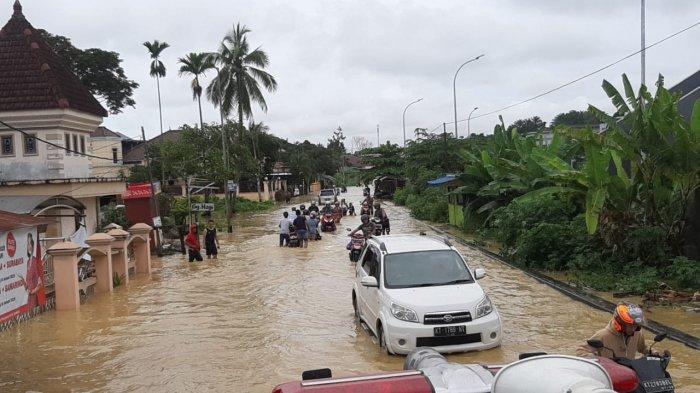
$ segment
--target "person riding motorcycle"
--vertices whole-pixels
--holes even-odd
[[[367,202],[366,201],[362,203],[362,205],[360,213],[362,215],[371,215],[371,210]]]
[[[390,225],[388,216],[385,211],[381,206],[379,202],[375,202],[374,207],[374,217],[380,219],[382,223],[382,234],[386,234],[389,233],[390,229]]]
[[[331,207],[330,203],[326,203],[324,207],[321,209],[321,213],[324,214],[332,214],[333,211]]]
[[[356,232],[361,231],[366,239],[373,235],[374,229],[374,224],[372,223],[368,214],[361,214],[361,224],[354,230],[350,232],[349,236],[353,236]]]
[[[311,204],[308,209],[311,213],[312,212],[318,213],[319,211],[319,210],[318,206],[317,206],[315,201],[312,201]]]
[[[586,344],[578,348],[577,353],[580,357],[600,356],[608,358],[619,357],[623,357],[631,360],[635,359],[636,353],[646,354],[647,348],[641,328],[645,322],[643,311],[638,305],[621,303],[615,308],[612,319],[605,328],[598,331],[590,339],[602,341],[605,348],[596,349]],[[653,351],[652,354],[658,357],[658,352]]]

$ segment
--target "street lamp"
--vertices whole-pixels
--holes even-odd
[[[474,109],[469,113],[467,121],[468,123],[468,129],[467,138],[469,138],[470,134],[470,120],[473,113],[475,111],[479,108],[478,107],[474,107]]]
[[[413,101],[406,106],[403,112],[403,145],[405,149],[406,143],[406,139],[405,120],[405,115],[408,108],[412,105],[422,100],[422,98],[416,99],[418,100]]]
[[[459,137],[458,136],[457,119],[457,115],[456,92],[456,79],[459,72],[465,65],[474,61],[475,61],[484,56],[484,54],[483,54],[476,57],[465,62],[459,67],[455,73],[453,80],[453,89],[454,111],[454,120],[455,134],[455,138]]]

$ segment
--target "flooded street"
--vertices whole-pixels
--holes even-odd
[[[344,247],[348,240],[345,228],[357,226],[360,217],[344,218],[336,235],[326,235],[320,242],[311,242],[308,249],[278,248],[277,222],[286,208],[240,218],[236,223],[234,236],[223,240],[218,260],[188,263],[184,255],[173,255],[155,261],[156,268],[151,278],[137,275],[126,288],[117,288],[113,294],[91,296],[78,312],[49,312],[0,334],[0,391],[146,391],[150,392],[195,391],[270,392],[275,384],[299,378],[303,370],[330,366],[336,376],[355,373],[402,369],[404,357],[384,355],[367,332],[354,321],[350,295],[354,272]],[[512,268],[492,260],[477,251],[457,245],[473,268],[484,267],[488,275],[481,282],[499,309],[503,322],[504,337],[502,347],[484,352],[450,355],[450,361],[498,363],[516,360],[519,352],[540,351],[574,354],[576,347],[609,321],[609,316],[568,298]],[[656,346],[660,349],[668,348],[674,356],[669,370],[681,392],[700,392],[698,352],[668,340]],[[428,227],[409,217],[406,209],[389,206],[393,233],[416,233]],[[356,188],[347,199],[356,203],[361,197]]]

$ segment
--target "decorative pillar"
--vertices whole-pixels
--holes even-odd
[[[77,310],[80,306],[79,288],[77,267],[78,263],[78,254],[81,248],[80,246],[72,242],[63,242],[52,245],[47,251],[52,257],[54,270],[54,281],[57,310]]]
[[[129,268],[128,264],[129,262],[127,249],[129,233],[122,229],[112,229],[106,233],[115,239],[111,246],[113,251],[112,258],[113,271],[123,278],[123,283],[128,284],[129,280]]]
[[[135,268],[136,272],[150,274],[151,270],[150,234],[153,228],[145,223],[138,223],[129,228],[129,232],[132,237],[138,237],[131,240],[134,248],[135,260]]]
[[[92,248],[90,254],[93,259],[97,281],[95,288],[96,292],[113,292],[113,278],[112,253],[112,244],[115,239],[111,236],[105,233],[95,233],[86,239],[86,243]]]

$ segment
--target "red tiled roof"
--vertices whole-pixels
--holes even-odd
[[[108,113],[72,72],[62,65],[58,57],[41,38],[39,34],[25,18],[18,0],[14,3],[14,11],[12,17],[0,31],[0,111],[30,110],[43,109],[68,108],[104,117]]]
[[[42,218],[38,218],[25,214],[17,214],[0,210],[0,231],[7,231],[22,228],[28,228],[36,226],[40,227],[42,232],[45,228],[45,227],[56,221]]]

